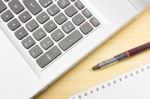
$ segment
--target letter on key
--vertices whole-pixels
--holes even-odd
[[[34,15],[38,14],[42,9],[38,3],[34,0],[23,0],[24,5],[25,5],[30,12]]]
[[[61,52],[56,46],[54,47],[47,52],[36,60],[37,64],[42,68],[43,68],[51,62],[61,54]]]
[[[60,48],[65,51],[78,41],[83,37],[79,31],[77,30],[75,31],[69,35],[69,36],[62,40],[59,44]]]
[[[8,3],[10,4],[8,4],[11,9],[15,14],[19,14],[20,12],[24,10],[24,8],[22,4],[21,5],[20,1],[16,0],[12,0]]]

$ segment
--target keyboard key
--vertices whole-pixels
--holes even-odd
[[[43,24],[44,23],[51,18],[44,12],[40,13],[36,18],[37,19],[39,23]]]
[[[71,0],[73,2],[77,0]]]
[[[57,28],[57,26],[52,20],[50,21],[44,25],[44,29],[49,33],[51,32]]]
[[[78,0],[79,1],[75,2],[75,6],[80,10],[81,10],[85,7],[82,2]]]
[[[16,19],[14,19],[8,23],[8,25],[9,29],[13,31],[20,27],[21,25],[19,21],[15,18]]]
[[[8,4],[10,8],[15,14],[19,14],[20,12],[24,10],[24,8],[22,4],[21,5],[20,1],[16,0],[11,0]]]
[[[15,36],[20,40],[21,40],[28,35],[28,32],[23,28],[25,27],[22,27],[15,32]]]
[[[67,22],[67,17],[62,13],[59,14],[54,18],[55,22],[59,24],[60,25],[64,23],[66,20]]]
[[[39,0],[40,4],[44,7],[46,8],[47,7],[53,3],[53,1],[51,0]]]
[[[55,59],[61,54],[61,52],[56,46],[54,47],[47,52],[39,58],[36,60],[37,64],[42,68],[43,68]]]
[[[9,0],[3,0],[6,2],[11,1]]]
[[[25,5],[30,12],[34,15],[38,14],[41,10],[42,12],[42,9],[38,3],[34,0],[23,0],[24,5]]]
[[[33,34],[34,38],[39,41],[40,40],[46,36],[46,35],[45,31],[41,28],[37,29]]]
[[[0,13],[7,9],[6,5],[4,4],[2,0],[0,0]]]
[[[80,28],[81,32],[86,35],[87,34],[93,30],[93,27],[87,22],[83,24]]]
[[[2,20],[5,22],[7,22],[14,17],[14,16],[10,10],[8,10],[4,12],[1,16]]]
[[[47,50],[49,48],[54,45],[53,41],[48,37],[45,38],[45,39],[41,41],[40,45],[41,45],[43,49]]]
[[[37,45],[35,46],[32,48],[31,48],[29,52],[32,57],[35,58],[36,58],[43,53],[42,49]]]
[[[68,22],[63,25],[62,28],[63,31],[68,34],[69,33],[76,28],[75,27],[69,20]]]
[[[92,15],[92,14],[88,9],[84,9],[82,12],[83,14],[86,18],[90,18]]]
[[[83,37],[79,31],[77,30],[72,33],[67,37],[60,42],[59,45],[62,50],[65,51],[78,41]]]
[[[53,4],[55,5],[50,6],[47,10],[48,13],[52,16],[56,15],[59,11],[60,13],[60,9],[56,6],[58,5]]]
[[[72,21],[78,26],[82,24],[85,20],[85,18],[80,14],[78,14],[74,17],[73,17]]]
[[[39,27],[39,24],[33,19],[30,21],[25,25],[27,29],[31,32],[35,30],[35,29]]]
[[[24,12],[21,14],[20,14],[18,18],[19,18],[22,23],[25,23],[33,17],[28,13],[30,12],[26,11]]]
[[[68,0],[60,0],[56,3],[58,3],[59,7],[63,9],[67,7],[69,4],[70,6],[70,1]]]
[[[99,26],[100,24],[100,22],[94,17],[90,19],[91,24],[95,27]]]
[[[22,45],[27,49],[28,49],[34,45],[35,43],[35,42],[31,36],[29,36],[22,41]]]
[[[65,35],[63,33],[60,29],[58,29],[51,34],[51,35],[53,39],[57,42],[62,39]]]
[[[71,17],[77,13],[78,12],[76,8],[72,5],[66,9],[65,12],[69,17]]]

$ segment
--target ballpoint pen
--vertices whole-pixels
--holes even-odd
[[[92,68],[92,70],[102,69],[106,68],[111,65],[118,62],[133,56],[146,50],[150,49],[150,42],[147,43],[137,47],[124,52],[118,55],[113,57],[113,58],[107,60],[97,64],[97,65]]]

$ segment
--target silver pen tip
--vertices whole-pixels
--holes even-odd
[[[118,61],[117,58],[114,58],[107,60],[100,63],[96,65],[91,69],[93,70],[102,69],[107,67],[109,65],[114,63]]]
[[[96,65],[91,69],[93,70],[101,69],[107,64],[103,62],[101,63],[100,63]]]
[[[97,66],[96,64],[93,68],[92,66],[92,70],[96,70],[100,68],[98,63]]]

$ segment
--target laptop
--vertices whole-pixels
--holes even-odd
[[[28,99],[33,98],[41,93],[49,86],[68,71],[92,51],[109,39],[115,34],[138,16],[149,4],[150,0],[0,0],[0,46],[1,44],[0,53],[0,93],[0,99]]]

